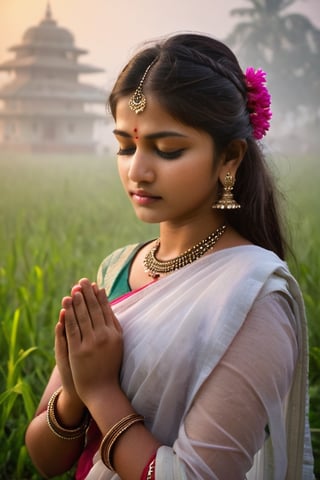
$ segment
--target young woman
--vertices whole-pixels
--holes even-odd
[[[26,443],[33,462],[44,476],[51,477],[68,470],[77,462],[76,479],[168,480],[172,479],[267,480],[312,479],[312,455],[307,421],[307,336],[303,305],[299,288],[284,262],[285,246],[276,205],[275,191],[258,142],[270,127],[270,97],[266,88],[264,72],[250,68],[243,74],[233,53],[223,44],[207,36],[182,33],[146,48],[135,56],[121,73],[110,96],[110,108],[115,120],[115,135],[119,143],[118,162],[120,177],[138,218],[145,222],[160,223],[159,239],[121,248],[102,261],[96,284],[82,278],[63,301],[55,338],[56,365],[34,418],[27,429]]]

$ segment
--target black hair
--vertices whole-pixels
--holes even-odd
[[[115,119],[117,102],[121,98],[134,92],[148,66],[154,62],[144,81],[143,88],[144,92],[152,92],[165,110],[173,117],[185,124],[204,131],[211,135],[218,153],[224,151],[233,140],[245,139],[247,143],[247,150],[237,172],[234,194],[237,201],[241,206],[241,210],[227,212],[229,223],[242,235],[254,244],[273,251],[281,258],[285,257],[286,243],[282,229],[277,197],[277,192],[271,173],[259,144],[254,138],[247,105],[247,90],[244,76],[236,56],[225,44],[209,36],[197,34],[179,34],[145,47],[133,57],[120,74],[109,97],[109,103],[112,115]]]

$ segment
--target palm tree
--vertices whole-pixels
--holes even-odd
[[[231,10],[231,15],[241,16],[243,20],[235,26],[233,31],[225,41],[236,50],[243,65],[251,65],[265,69],[268,73],[269,84],[274,101],[279,111],[284,112],[290,111],[296,113],[303,107],[313,111],[313,116],[319,114],[320,100],[320,32],[305,15],[287,12],[288,7],[292,6],[296,0],[246,0],[250,5],[246,8],[239,8]]]

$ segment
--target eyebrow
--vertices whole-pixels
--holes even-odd
[[[173,131],[159,131],[161,132],[157,132],[145,135],[144,138],[148,140],[152,140],[161,138],[172,137],[181,137],[185,138],[187,136],[186,135]],[[116,129],[112,131],[115,135],[124,137],[129,138],[131,138],[135,135],[132,135],[125,131],[117,129]]]

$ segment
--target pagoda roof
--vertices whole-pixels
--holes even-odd
[[[97,73],[105,71],[100,68],[91,66],[86,64],[81,64],[71,61],[66,58],[62,58],[51,56],[27,56],[25,57],[18,57],[11,60],[6,61],[0,64],[0,71],[20,70],[25,69],[38,68],[52,70],[56,70],[71,71],[79,73]]]
[[[75,47],[74,42],[74,37],[71,31],[63,27],[58,26],[57,22],[53,18],[50,3],[48,2],[46,9],[45,16],[38,25],[30,27],[24,32],[21,45],[11,47],[11,50],[18,50],[26,46],[30,46],[34,47],[41,46],[47,46],[53,48],[72,50],[76,50],[80,53],[86,53],[87,51]]]
[[[87,50],[76,47],[73,34],[68,29],[58,26],[56,21],[52,17],[50,3],[48,2],[44,18],[38,25],[28,28],[23,35],[21,44],[12,46],[8,50],[16,53],[16,58],[3,62],[0,66],[0,71],[8,71],[18,69],[26,69],[32,67],[38,67],[52,69],[59,69],[67,71],[74,71],[80,73],[96,73],[105,71],[103,69],[85,64],[78,64],[76,60],[78,55],[88,53]],[[56,52],[60,53],[59,57]],[[73,58],[69,54],[73,54]]]
[[[57,51],[72,52],[78,55],[83,54],[87,54],[88,50],[71,45],[69,46],[58,44],[53,44],[49,42],[43,42],[35,44],[30,42],[25,41],[20,44],[14,45],[8,48],[8,51],[16,52],[27,51],[31,49],[41,52],[42,51]]]
[[[107,94],[106,91],[101,88],[83,83],[71,83],[59,81],[36,82],[25,79],[17,79],[3,86],[0,90],[0,99],[47,99],[77,101],[96,103],[106,103]]]

